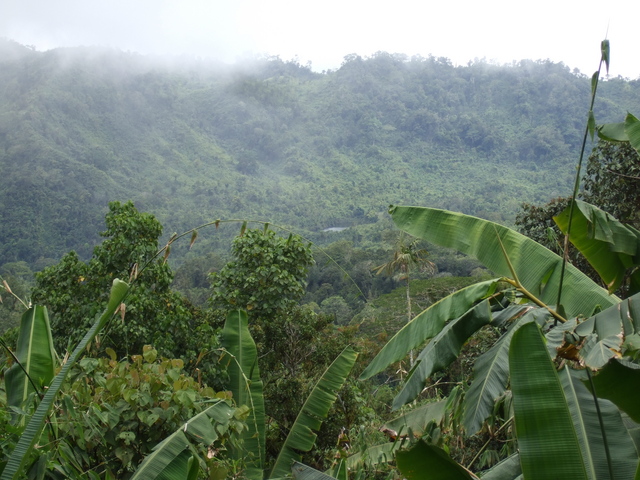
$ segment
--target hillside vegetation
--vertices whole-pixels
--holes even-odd
[[[339,69],[320,74],[294,62],[272,58],[234,66],[165,61],[117,51],[80,48],[36,52],[7,40],[0,42],[0,263],[25,261],[37,271],[72,249],[87,259],[98,238],[108,201],[132,199],[140,210],[153,213],[165,226],[165,234],[183,231],[215,218],[244,218],[266,220],[291,227],[319,242],[341,238],[357,242],[363,238],[355,228],[339,234],[321,234],[322,229],[386,222],[386,205],[402,203],[453,209],[510,225],[520,202],[543,202],[568,192],[589,94],[590,78],[559,63],[524,61],[501,67],[480,61],[457,67],[445,58],[409,57],[381,52],[369,58],[348,55]],[[595,108],[598,121],[618,121],[627,110],[640,110],[640,82],[617,79],[604,82]],[[200,254],[227,243],[216,240],[213,235],[198,242]],[[366,241],[377,242],[382,227],[367,230]]]

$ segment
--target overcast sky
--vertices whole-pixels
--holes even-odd
[[[640,62],[637,21],[640,16],[640,0],[541,0],[525,2],[497,0],[459,0],[455,1],[415,0],[378,1],[374,0],[45,0],[0,0],[0,36],[45,50],[61,46],[101,45],[144,54],[189,55],[214,58],[230,63],[243,58],[262,54],[277,55],[286,60],[296,57],[303,65],[310,61],[315,71],[339,67],[345,55],[352,53],[366,56],[378,51],[411,55],[447,57],[460,66],[477,58],[504,63],[524,59],[552,59],[591,75],[598,67],[600,41],[608,34],[612,48],[611,74],[635,79],[640,77]]]

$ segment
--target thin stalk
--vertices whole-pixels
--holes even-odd
[[[493,437],[488,439],[469,463],[466,468],[466,469],[470,469],[473,465],[474,463],[484,451],[488,446],[493,439]],[[510,425],[514,417],[512,416],[495,432],[495,436],[507,426]]]
[[[570,199],[570,205],[567,232],[565,236],[564,243],[563,259],[561,268],[556,306],[560,309],[563,286],[564,275],[568,258],[568,250],[569,240],[575,206],[575,200],[579,192],[580,176],[584,155],[587,139],[595,126],[595,121],[593,118],[593,109],[602,65],[605,61],[608,71],[609,53],[609,42],[605,39],[601,44],[601,57],[598,69],[592,80],[592,92],[588,120],[584,132],[579,160],[577,167],[572,195]]]
[[[614,480],[613,466],[606,434],[597,396],[591,373],[589,368],[586,368],[587,375],[589,380],[598,418],[604,445],[610,479]]]

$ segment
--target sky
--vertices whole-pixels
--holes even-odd
[[[456,65],[464,65],[477,59],[503,64],[524,59],[559,61],[588,75],[598,70],[600,41],[607,36],[611,45],[611,77],[640,78],[640,60],[636,21],[640,16],[640,0],[539,0],[532,2],[493,0],[458,0],[454,1],[414,0],[122,0],[0,0],[0,36],[43,51],[58,47],[101,46],[148,55],[165,55],[209,58],[230,63],[257,56],[276,55],[285,60],[296,59],[302,64],[310,63],[314,71],[339,68],[345,56],[354,53],[366,57],[378,51],[426,56],[447,57]]]

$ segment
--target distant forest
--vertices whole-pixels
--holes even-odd
[[[480,61],[456,67],[446,58],[404,56],[380,52],[367,58],[349,54],[339,69],[317,74],[299,63],[272,58],[231,66],[186,61],[173,63],[113,50],[78,48],[37,52],[9,40],[1,40],[0,51],[0,264],[23,261],[37,271],[73,249],[86,259],[98,242],[109,200],[133,200],[138,210],[153,213],[165,227],[165,236],[220,218],[257,219],[284,225],[321,244],[341,238],[360,244],[377,241],[389,222],[386,213],[388,204],[413,204],[451,209],[511,225],[521,202],[541,202],[570,193],[573,169],[581,142],[590,93],[590,76],[549,61],[526,61],[500,66]],[[601,84],[594,112],[599,123],[621,121],[628,110],[640,112],[640,81],[612,77]],[[200,255],[223,244],[212,234],[198,243]],[[322,233],[328,227],[353,227],[339,233]]]

